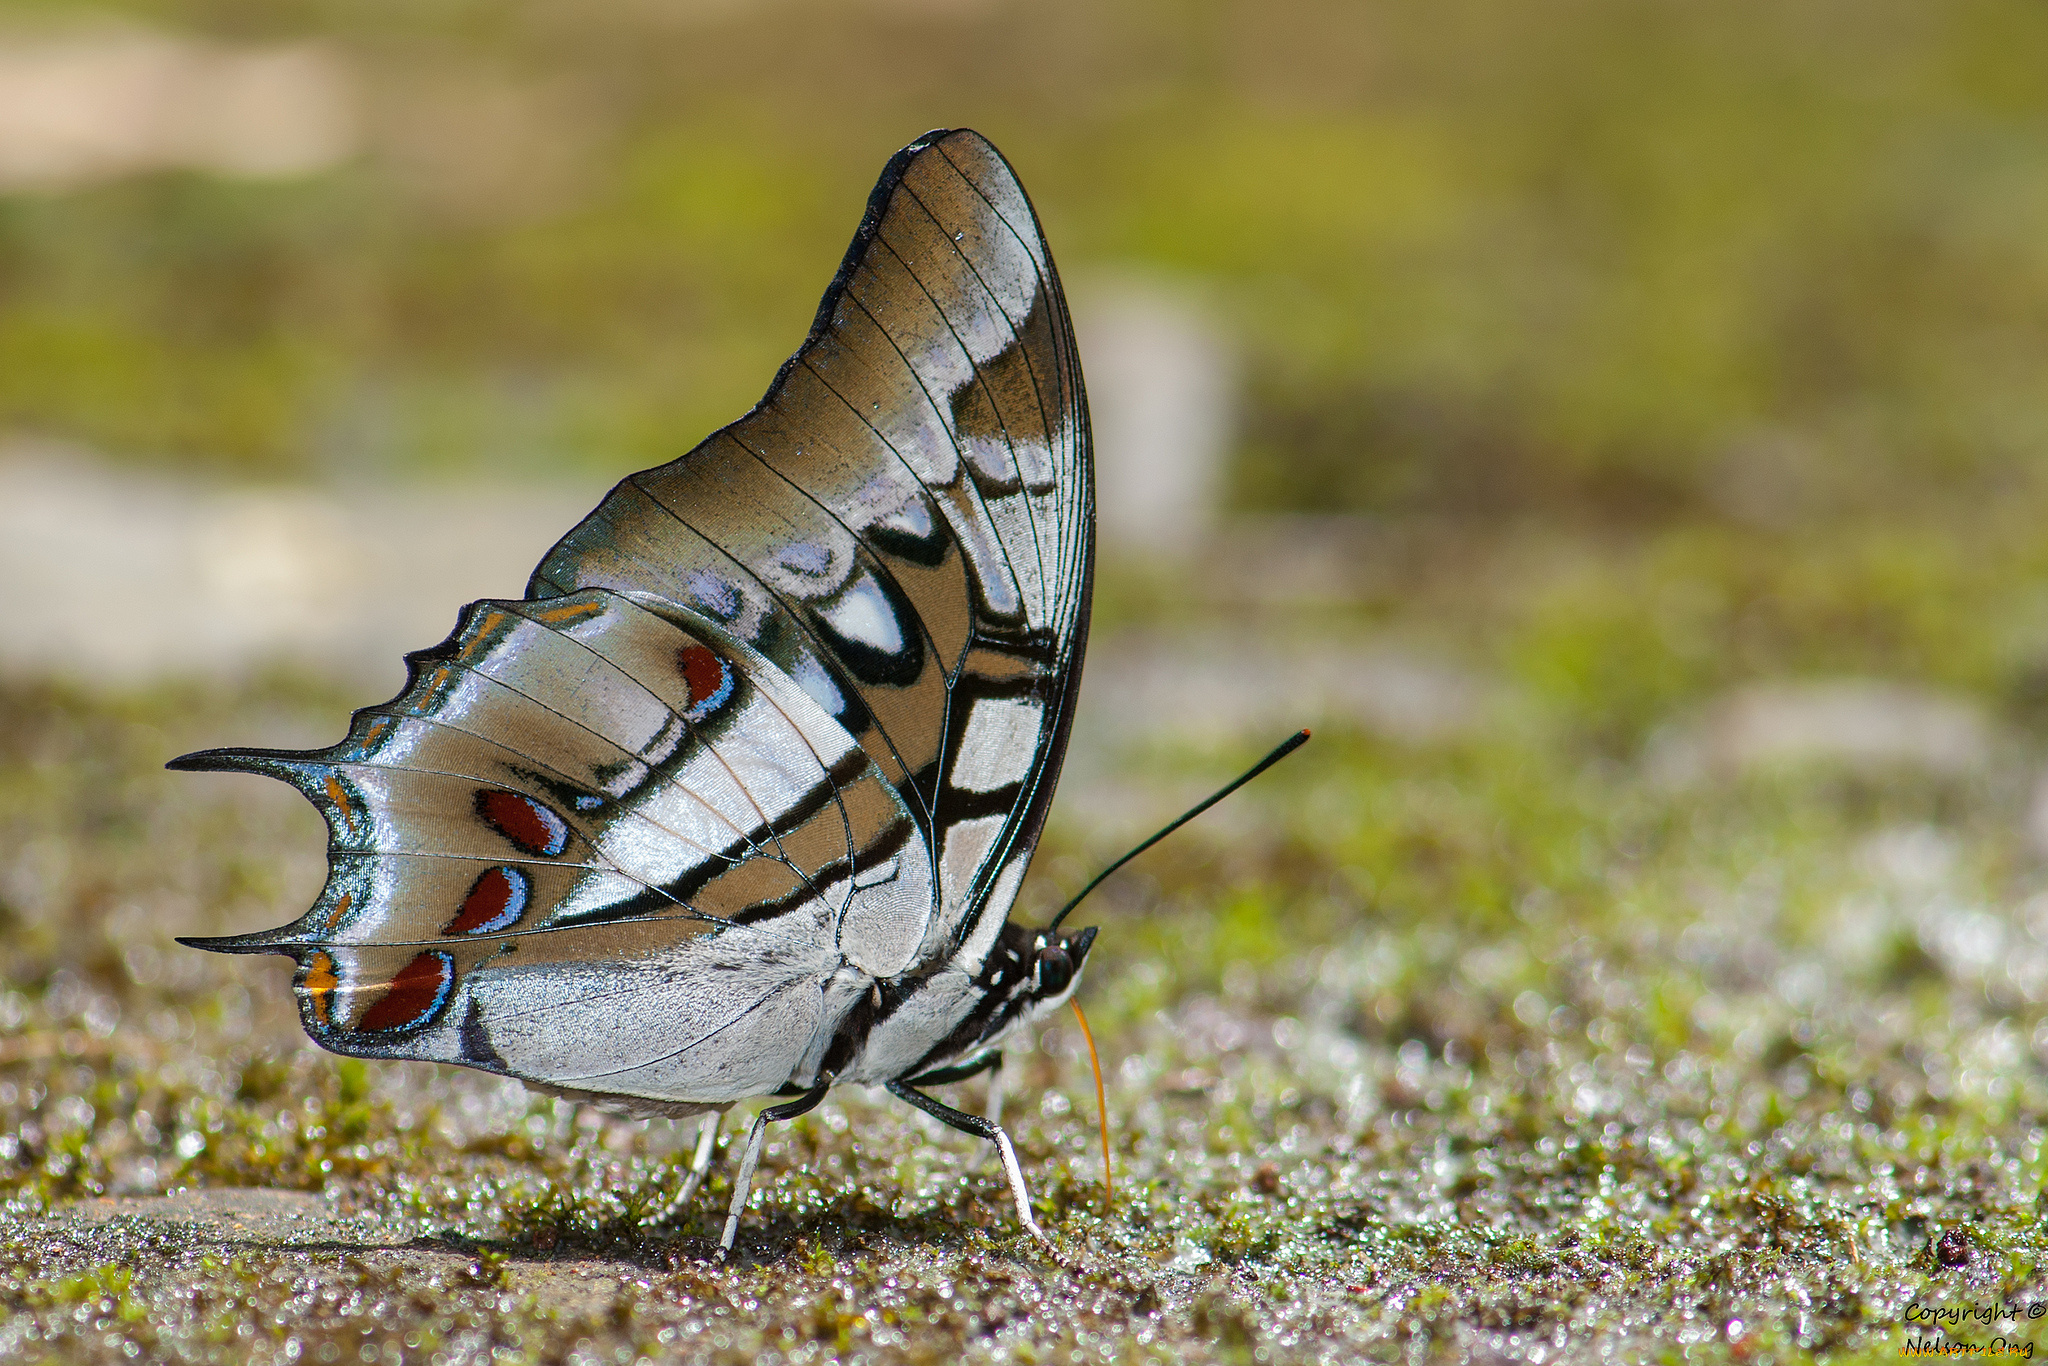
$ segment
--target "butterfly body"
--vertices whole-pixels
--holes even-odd
[[[316,905],[289,927],[197,943],[220,951],[290,954],[304,1027],[320,1045],[346,1054],[460,1063],[638,1114],[715,1112],[749,1097],[802,1094],[805,1108],[837,1081],[873,1083],[999,1144],[1023,1220],[1036,1234],[1008,1138],[914,1089],[988,1066],[1003,1038],[1068,998],[1094,933],[1048,934],[1006,922],[1053,793],[1080,676],[1093,564],[1093,499],[1086,403],[1058,276],[1015,174],[978,134],[929,134],[891,159],[808,337],[754,410],[670,464],[629,477],[546,555],[520,600],[471,603],[447,642],[409,657],[408,686],[392,701],[357,713],[346,740],[322,751],[219,750],[185,757],[174,768],[255,771],[293,783],[329,822],[331,876]],[[749,1177],[764,1120],[756,1120],[741,1171]]]

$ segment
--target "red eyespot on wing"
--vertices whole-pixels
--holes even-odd
[[[486,870],[476,881],[454,918],[444,927],[443,935],[496,932],[508,928],[517,921],[527,906],[531,885],[529,877],[519,868],[497,867]]]
[[[569,829],[562,817],[534,799],[518,793],[497,789],[479,789],[476,795],[476,811],[481,818],[523,851],[530,854],[552,857],[562,853],[568,842]]]
[[[730,666],[713,651],[701,645],[692,644],[678,651],[677,663],[689,693],[689,704],[685,714],[686,719],[694,722],[706,716],[729,698],[734,687]]]
[[[411,1028],[425,1024],[438,1012],[452,992],[455,973],[453,959],[444,953],[430,951],[418,955],[395,975],[384,995],[368,1008],[355,1027],[365,1031],[390,1031]]]

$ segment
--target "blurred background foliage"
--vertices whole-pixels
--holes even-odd
[[[1070,280],[1130,269],[1197,282],[1239,334],[1246,381],[1227,483],[1234,508],[1732,524],[1779,531],[1823,518],[1907,515],[2037,498],[2048,384],[2048,12],[2026,0],[1736,0],[1705,7],[1661,0],[1104,3],[900,0],[896,3],[182,0],[114,6],[10,0],[0,17],[18,29],[113,16],[236,43],[324,39],[345,56],[361,90],[363,150],[331,172],[268,184],[170,170],[55,194],[0,195],[0,427],[81,442],[117,458],[280,478],[617,470],[669,458],[746,407],[802,333],[880,160],[928,125],[974,125],[1003,147],[1031,186]]]

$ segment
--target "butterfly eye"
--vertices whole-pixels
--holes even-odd
[[[1070,958],[1063,948],[1056,946],[1049,946],[1038,953],[1036,961],[1036,979],[1039,992],[1046,996],[1056,996],[1066,988],[1073,978],[1073,966]]]

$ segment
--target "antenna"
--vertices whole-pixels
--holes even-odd
[[[1289,738],[1242,775],[1192,808],[1105,868],[1054,916],[1047,931],[1056,930],[1065,917],[1101,883],[1124,865],[1261,774],[1297,749],[1310,738],[1311,730],[1304,728]]]

